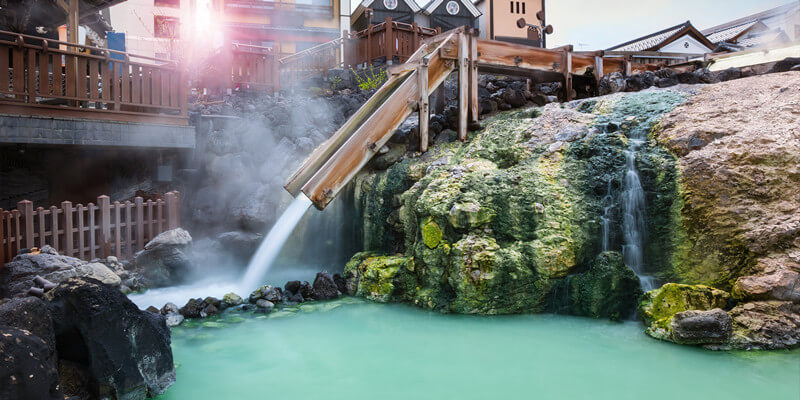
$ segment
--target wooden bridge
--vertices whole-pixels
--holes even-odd
[[[630,63],[626,58],[605,58],[602,52],[586,53],[573,52],[571,47],[544,49],[478,38],[475,32],[460,28],[424,40],[420,48],[410,56],[405,63],[390,68],[388,80],[334,135],[315,150],[283,186],[295,197],[301,192],[309,197],[318,209],[324,209],[340,191],[367,163],[390,138],[398,127],[415,111],[419,112],[420,150],[426,152],[428,144],[429,94],[440,86],[452,71],[458,71],[458,138],[466,141],[468,122],[478,120],[478,73],[483,72],[530,77],[539,82],[563,82],[567,101],[573,97],[572,80],[574,75],[581,75],[591,71],[598,80],[606,73],[620,72],[626,75],[647,70],[648,66]]]

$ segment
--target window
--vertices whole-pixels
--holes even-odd
[[[525,14],[526,12],[525,4],[523,1],[522,6],[522,14]]]
[[[154,15],[154,36],[158,38],[179,38],[179,19],[176,17]]]
[[[514,3],[512,0],[510,3],[510,13],[514,13]]]
[[[518,2],[516,2],[516,13],[519,14],[520,12],[520,3]]]

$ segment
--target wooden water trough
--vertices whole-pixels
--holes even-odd
[[[564,83],[566,100],[572,99],[572,77],[591,71],[598,80],[605,73],[620,72],[626,75],[647,70],[649,66],[630,63],[628,59],[603,57],[603,52],[585,53],[573,52],[571,46],[555,49],[545,49],[478,38],[476,32],[462,27],[424,40],[422,46],[404,63],[390,68],[388,81],[329,139],[320,145],[288,180],[284,187],[295,197],[302,191],[322,211],[348,182],[358,173],[390,138],[398,127],[415,111],[419,112],[420,150],[426,152],[428,145],[429,95],[441,85],[452,71],[458,71],[459,104],[458,137],[462,141],[467,139],[467,124],[478,120],[478,73],[482,72],[531,77],[538,82],[560,81]]]

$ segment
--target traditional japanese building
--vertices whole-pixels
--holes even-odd
[[[415,17],[421,9],[414,0],[364,0],[355,9],[351,17],[353,31],[359,31],[365,29],[371,24],[377,24],[383,22],[388,18],[392,18],[393,21],[411,24],[415,21]]]
[[[482,14],[474,4],[469,0],[430,0],[422,9],[418,16],[417,21],[420,25],[431,28],[440,28],[445,31],[462,26],[466,26],[478,29],[478,19]]]
[[[478,0],[473,4],[482,14],[478,27],[482,38],[504,41],[539,47],[541,43],[537,34],[525,27],[519,28],[516,23],[522,17],[527,23],[538,24],[537,13],[541,11],[543,17],[546,17],[545,0]],[[543,42],[546,48],[546,38]]]

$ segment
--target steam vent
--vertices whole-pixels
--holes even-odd
[[[517,398],[619,400],[800,399],[800,3],[721,2],[641,1],[636,9],[584,1],[363,0],[265,1],[235,0],[0,0],[0,400],[208,400],[306,397],[340,400]]]

